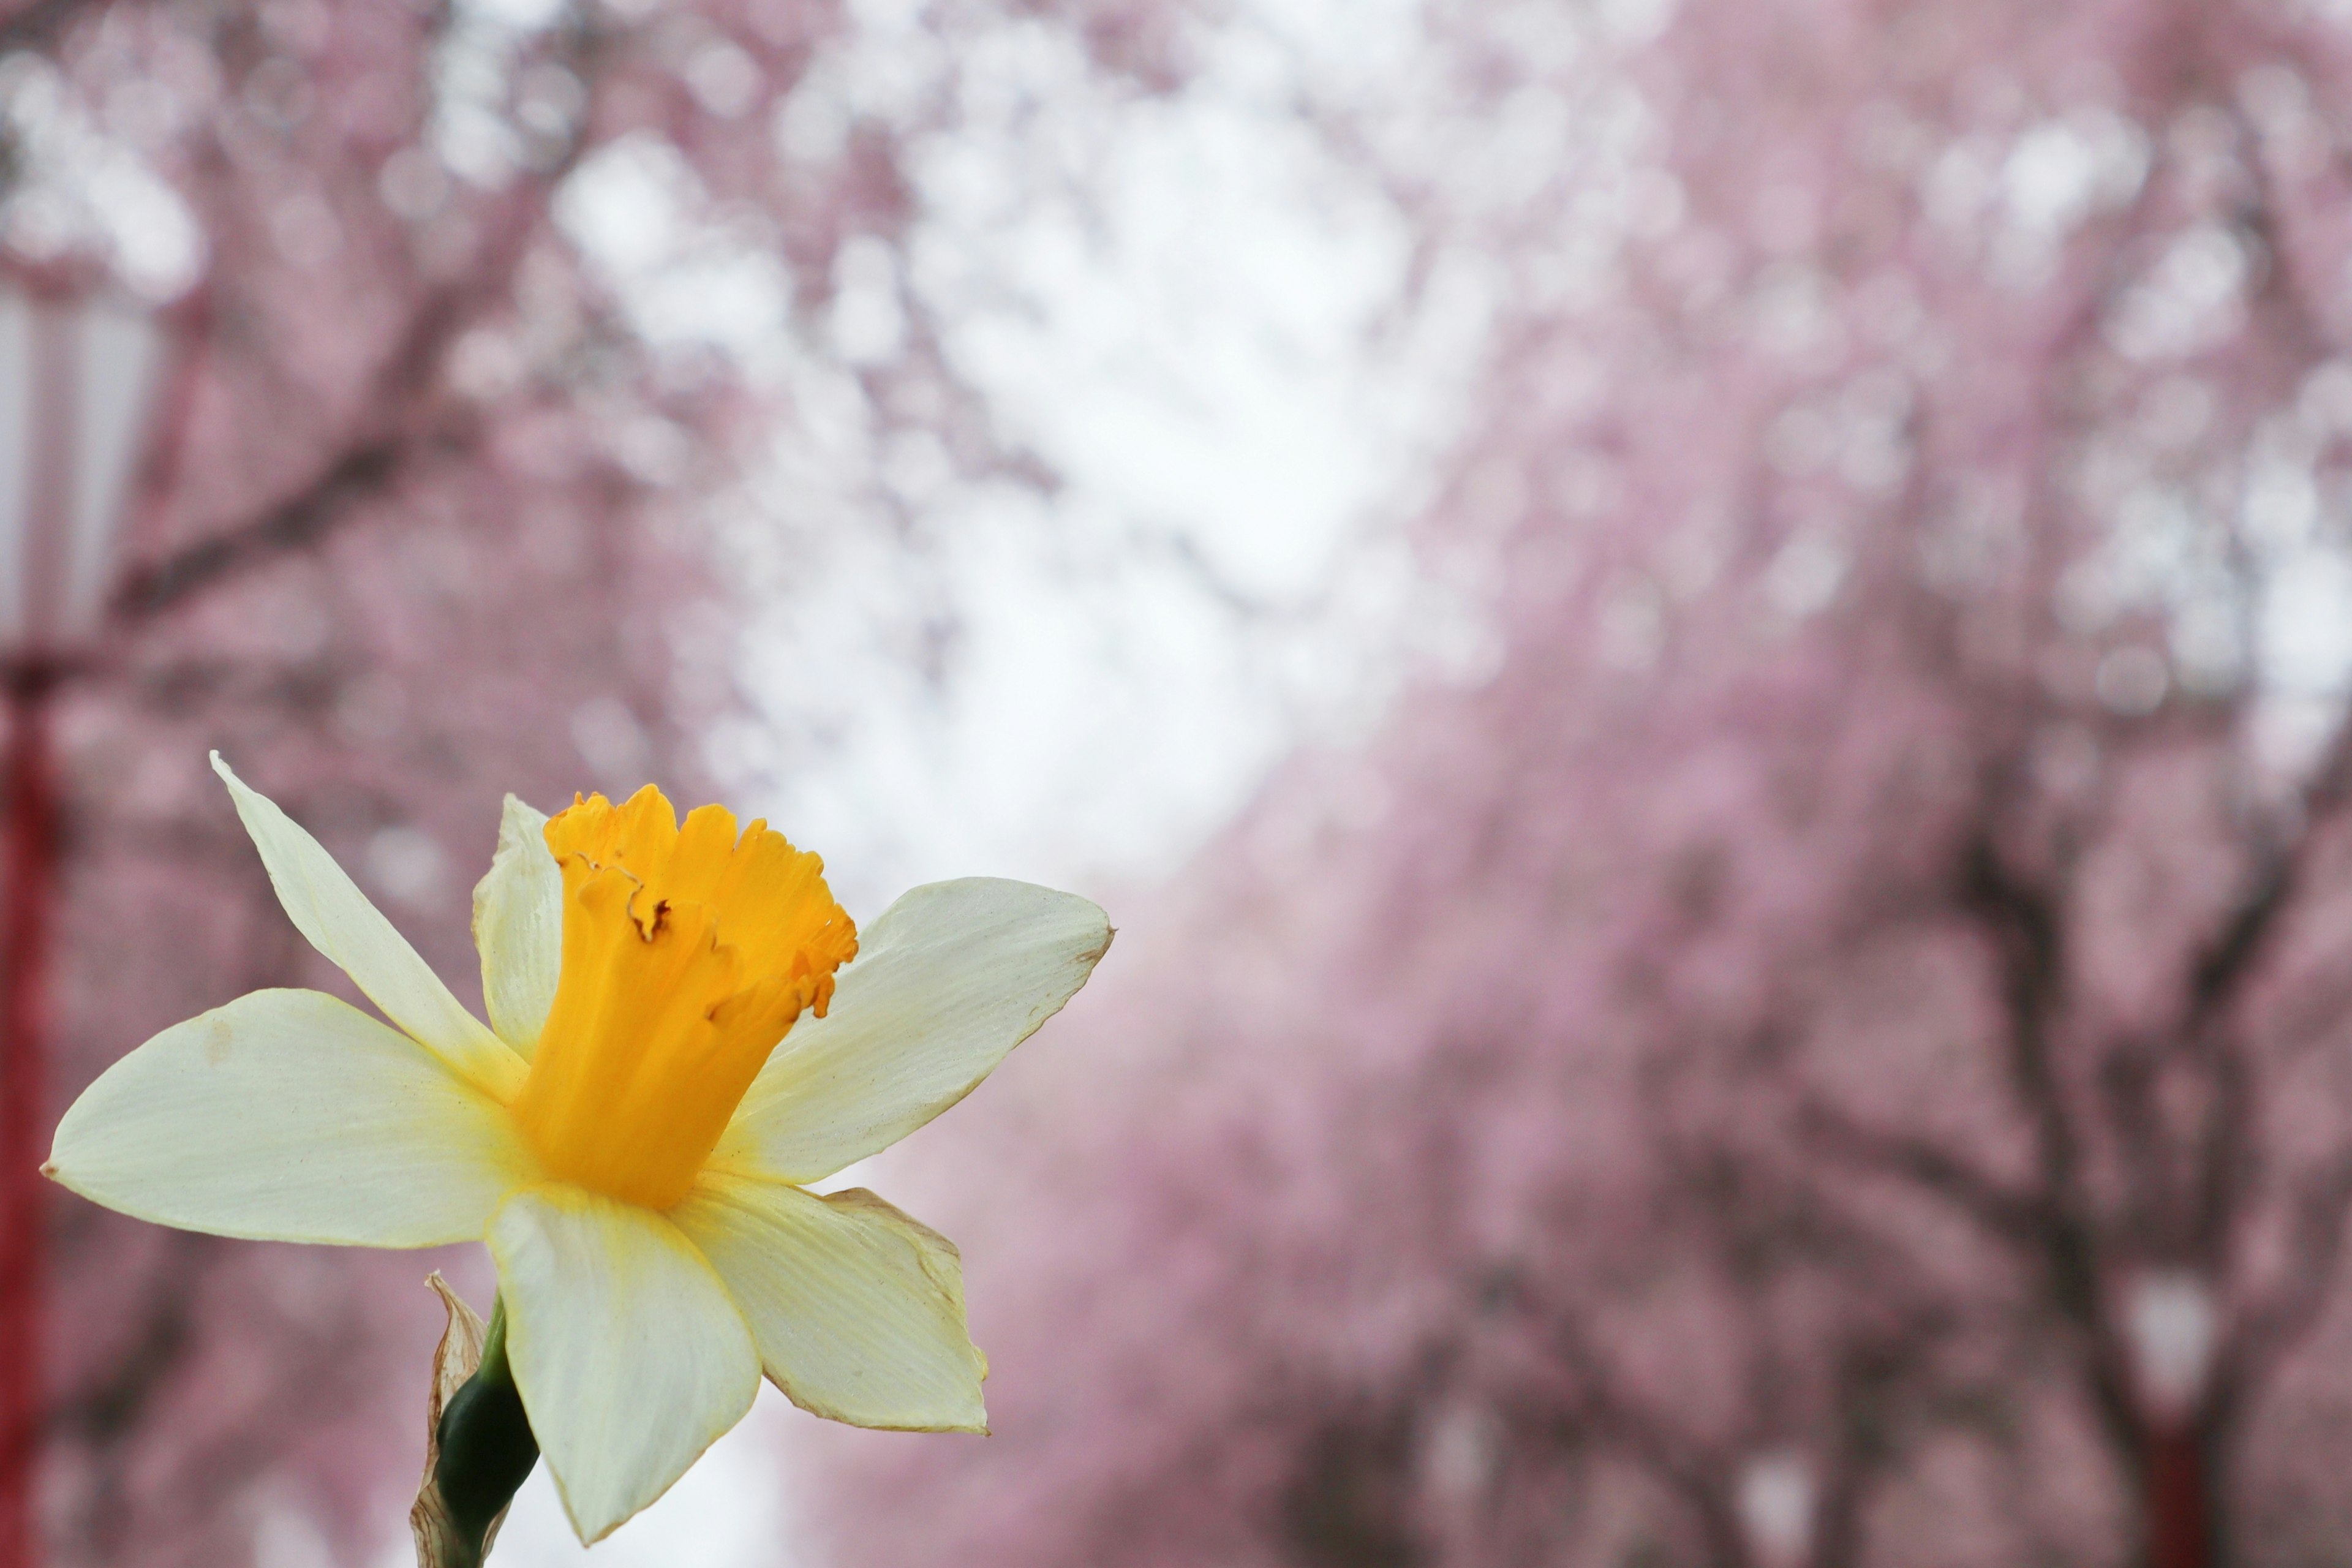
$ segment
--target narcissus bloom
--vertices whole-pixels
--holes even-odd
[[[910,890],[860,935],[827,889],[818,858],[714,805],[677,816],[651,786],[617,807],[594,795],[550,818],[509,797],[493,864],[474,895],[488,1027],[464,1007],[315,840],[214,757],[289,915],[314,947],[344,970],[391,1026],[320,992],[261,990],[163,1032],[108,1069],[63,1118],[47,1173],[96,1203],[163,1225],[242,1237],[403,1248],[485,1238],[497,1264],[514,1380],[576,1531],[593,1542],[652,1501],[750,1408],[762,1372],[803,1409],[860,1426],[940,1431],[984,1431],[984,1359],[967,1337],[958,1252],[943,1238],[863,1189],[816,1195],[807,1186],[894,1142],[956,1102],[1081,987],[1112,935],[1101,910],[1081,898],[1017,882],[969,879]]]

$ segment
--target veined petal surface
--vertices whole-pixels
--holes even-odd
[[[540,1178],[507,1110],[420,1044],[333,996],[303,990],[263,990],[167,1029],[114,1064],[74,1104],[59,1124],[47,1173],[93,1202],[156,1224],[247,1238],[408,1248],[478,1238],[506,1194]]]
[[[475,889],[473,931],[482,967],[485,1005],[493,1030],[527,1061],[534,1051],[556,993],[562,955],[563,885],[561,870],[543,837],[548,816],[509,794],[506,798],[492,866]]]
[[[709,1445],[748,1412],[757,1390],[761,1365],[749,1329],[717,1272],[678,1229],[659,1214],[563,1184],[548,1184],[511,1196],[491,1221],[488,1236],[508,1320],[508,1345],[519,1391],[577,1534],[591,1545],[662,1495]]]
[[[525,1064],[452,996],[446,985],[319,843],[270,800],[245,785],[215,752],[211,758],[262,858],[289,918],[319,952],[341,967],[391,1022],[444,1057],[501,1099],[509,1098],[524,1074]]]
[[[719,1272],[751,1325],[765,1370],[795,1404],[820,1416],[861,1426],[904,1430],[985,1432],[982,1386],[987,1361],[968,1337],[959,1254],[950,1243],[863,1188],[821,1197],[783,1183],[709,1172],[670,1216]]]
[[[841,969],[827,1016],[803,1016],[755,1079],[712,1157],[714,1164],[802,1183],[820,1179],[898,1141],[958,1101],[1077,992],[1108,945],[1113,932],[1102,910],[1084,898],[1014,880],[971,879],[919,886],[902,896],[862,935],[859,957]]]

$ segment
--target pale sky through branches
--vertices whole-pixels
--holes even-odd
[[[1164,98],[1104,83],[1062,31],[998,20],[957,43],[956,114],[912,150],[919,187],[907,278],[886,251],[849,245],[819,340],[781,369],[801,404],[826,414],[787,433],[740,527],[781,553],[748,637],[744,677],[764,721],[719,737],[719,768],[764,784],[774,816],[826,849],[856,908],[917,880],[959,873],[1142,875],[1168,869],[1244,799],[1265,766],[1299,739],[1359,729],[1414,661],[1475,657],[1465,604],[1420,574],[1402,532],[1453,427],[1454,390],[1477,347],[1481,308],[1474,286],[1409,292],[1409,227],[1365,170],[1341,162],[1297,107],[1356,79],[1412,31],[1409,8],[1307,15],[1307,31],[1281,33],[1269,6],[1250,7],[1203,45],[1199,76]],[[1042,460],[1053,487],[961,477],[928,434],[877,430],[852,375],[901,331],[909,308],[938,322],[944,358],[982,400],[1001,440]],[[935,68],[938,46],[894,14],[816,66],[785,116],[801,135],[826,93],[862,107]],[[913,552],[871,524],[876,491],[917,521]],[[929,623],[950,626],[954,656],[928,681],[919,650]]]

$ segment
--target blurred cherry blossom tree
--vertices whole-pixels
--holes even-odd
[[[2343,1554],[2352,1415],[2341,1248],[2352,1193],[2349,528],[2346,22],[2325,5],[1687,4],[1676,10],[1494,4],[1429,8],[1411,89],[1318,102],[1319,122],[1390,180],[1431,288],[1466,272],[1496,300],[1477,409],[1423,531],[1431,572],[1483,585],[1497,645],[1488,679],[1430,683],[1364,754],[1304,757],[1125,940],[1129,963],[940,1159],[930,1208],[970,1238],[976,1332],[997,1363],[991,1445],[828,1442],[852,1483],[831,1513],[844,1561],[1117,1563],[2303,1562]]]

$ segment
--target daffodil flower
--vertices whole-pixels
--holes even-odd
[[[509,797],[492,865],[474,895],[488,1027],[465,1008],[314,838],[214,757],[289,917],[390,1022],[316,991],[261,990],[163,1032],[109,1068],[62,1119],[47,1173],[94,1202],[163,1225],[249,1238],[402,1248],[485,1238],[497,1266],[513,1378],[576,1531],[594,1542],[654,1500],[751,1406],[762,1372],[804,1410],[860,1426],[982,1432],[984,1359],[967,1336],[959,1255],[948,1241],[863,1189],[817,1195],[808,1186],[893,1143],[956,1102],[1081,987],[1111,937],[1103,911],[1084,899],[1018,882],[969,879],[913,889],[859,935],[824,882],[821,863],[757,821],[742,831],[721,806],[677,816],[651,786],[617,807],[594,795],[550,818]]]

